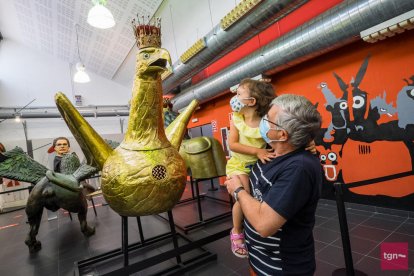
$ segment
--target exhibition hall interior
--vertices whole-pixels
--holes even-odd
[[[0,8],[0,275],[86,275],[90,276],[107,275],[399,275],[414,276],[414,67],[414,0],[1,0]]]

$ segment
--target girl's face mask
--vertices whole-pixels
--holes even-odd
[[[243,103],[239,100],[238,95],[236,95],[230,99],[230,105],[233,111],[236,112],[240,112],[241,109],[247,105]],[[254,99],[251,97],[247,97],[249,98],[243,98],[243,100],[248,99]]]

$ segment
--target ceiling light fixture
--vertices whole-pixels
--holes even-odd
[[[73,81],[77,83],[85,83],[90,82],[90,78],[85,69],[85,67],[81,60],[79,48],[78,37],[78,33],[77,29],[78,25],[77,23],[75,26],[76,35],[77,49],[79,61],[76,65],[77,72],[74,74]]]
[[[85,66],[80,62],[79,61],[76,65],[77,72],[74,75],[74,82],[81,83],[85,83],[90,82],[90,78],[88,74],[87,74],[85,70]]]
[[[115,21],[113,16],[111,12],[105,7],[107,0],[92,0],[92,1],[94,5],[89,11],[87,21],[91,26],[102,29],[107,29],[112,27],[115,25]]]

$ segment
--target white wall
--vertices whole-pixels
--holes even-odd
[[[76,84],[72,83],[70,64],[59,60],[41,52],[26,47],[19,43],[5,39],[0,44],[0,107],[22,107],[32,100],[37,99],[29,106],[55,106],[54,95],[57,91],[63,91],[73,102],[73,94],[82,94],[83,105],[127,105],[131,95],[132,88],[122,86],[110,80],[101,77],[90,72],[91,82],[86,84]],[[26,119],[28,140],[46,139],[50,140],[58,136],[73,137],[63,119],[46,118],[44,119]],[[10,119],[0,123],[0,141],[8,148],[18,145],[25,149],[25,137],[22,124]],[[117,134],[121,133],[119,118],[115,117],[86,118],[99,134]],[[126,130],[128,118],[125,118],[124,131]]]
[[[77,84],[72,82],[71,71],[75,72],[68,63],[59,60],[51,56],[36,50],[26,47],[22,44],[6,39],[0,43],[0,107],[15,106],[24,106],[33,99],[37,99],[30,106],[54,106],[54,94],[59,91],[63,92],[71,99],[73,99],[73,94],[78,94],[82,95],[84,105],[126,105],[130,97],[132,87],[125,87],[117,83],[99,76],[91,72],[88,72],[91,78],[91,82],[86,84]]]
[[[76,152],[82,161],[84,157],[80,147],[69,130],[65,123],[62,119],[48,119],[47,125],[43,121],[46,119],[29,119],[26,120],[28,139],[32,141],[33,156],[35,160],[48,167],[48,162],[50,162],[51,155],[47,153],[48,150],[51,145],[54,138],[61,136],[67,137],[70,141],[71,145],[71,152]],[[18,123],[13,120],[8,120],[0,124],[0,142],[4,144],[6,150],[10,150],[17,146],[27,152],[26,142],[22,123]],[[120,123],[118,118],[87,118],[89,122],[94,128],[105,139],[109,139],[114,141],[121,142],[124,135],[120,133]],[[127,124],[127,118],[125,117],[124,128],[125,131]]]

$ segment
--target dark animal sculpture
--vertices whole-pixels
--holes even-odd
[[[41,248],[41,242],[36,240],[43,212],[43,207],[55,212],[60,208],[66,209],[70,212],[78,214],[82,233],[86,236],[90,236],[95,233],[95,229],[89,226],[86,221],[87,211],[87,204],[82,185],[80,185],[81,181],[96,173],[97,169],[85,164],[80,165],[79,160],[75,153],[64,155],[61,162],[61,173],[54,173],[39,163],[30,158],[21,148],[17,148],[0,154],[0,176],[6,177],[11,179],[33,183],[35,185],[30,194],[27,203],[26,212],[30,226],[30,230],[25,242],[29,249],[30,253],[38,252]]]

